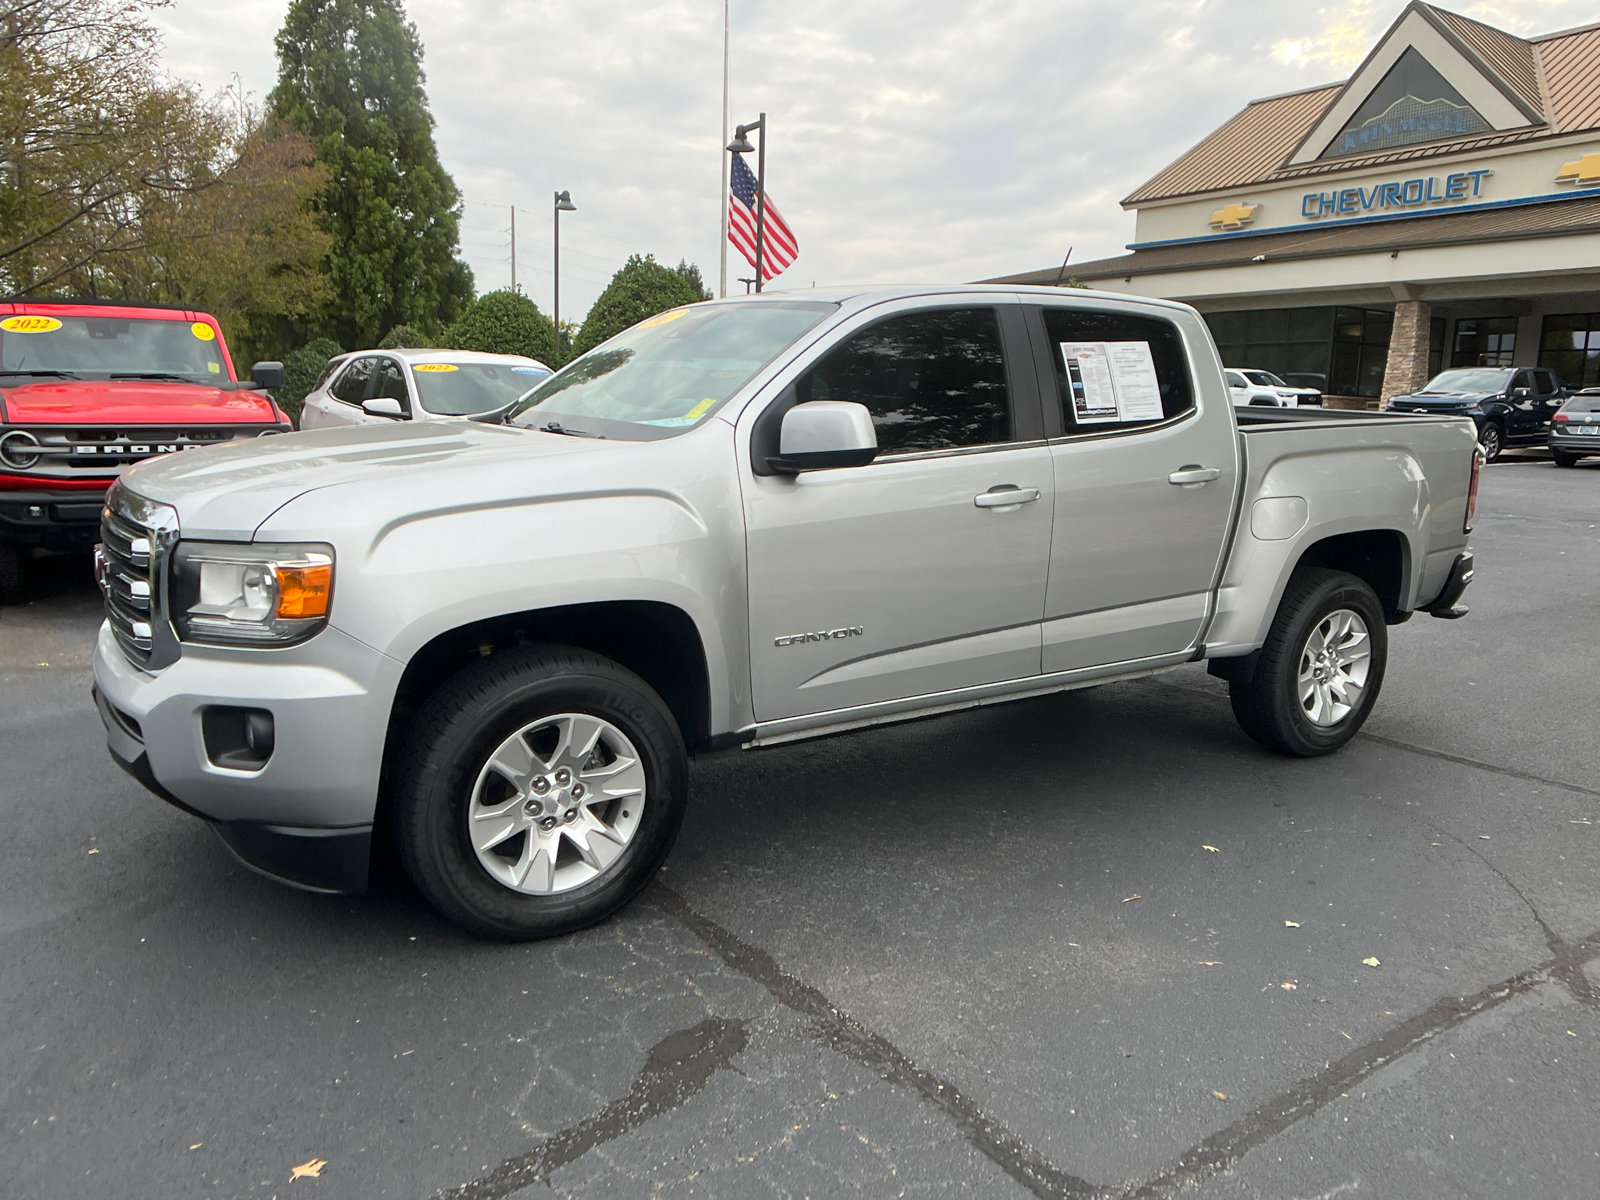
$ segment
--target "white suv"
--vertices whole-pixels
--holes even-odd
[[[331,360],[314,389],[305,397],[299,425],[303,429],[382,423],[389,421],[477,415],[508,406],[551,373],[546,365],[530,357],[452,350],[402,349],[352,352]]]
[[[1225,370],[1226,379],[1236,405],[1291,407],[1322,404],[1322,394],[1315,389],[1294,387],[1272,373],[1260,369],[1231,368]]]

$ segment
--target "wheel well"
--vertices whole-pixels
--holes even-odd
[[[399,685],[388,725],[384,769],[387,777],[393,755],[416,711],[446,680],[474,660],[514,646],[539,642],[573,646],[602,654],[639,675],[662,697],[675,717],[686,745],[692,750],[706,744],[709,732],[709,681],[703,644],[693,620],[684,611],[666,603],[643,601],[616,601],[558,607],[504,615],[453,629],[435,637],[410,658]]]
[[[1304,552],[1296,567],[1320,567],[1348,572],[1366,581],[1378,597],[1388,623],[1396,624],[1406,620],[1410,613],[1401,611],[1404,583],[1407,577],[1409,549],[1403,536],[1394,530],[1369,530],[1332,536],[1315,543]]]

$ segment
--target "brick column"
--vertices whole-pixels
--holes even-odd
[[[1411,394],[1424,385],[1429,377],[1431,306],[1426,302],[1415,300],[1397,301],[1382,390],[1382,399],[1385,403],[1394,396]]]

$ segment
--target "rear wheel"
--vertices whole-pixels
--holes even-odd
[[[1504,436],[1500,426],[1496,422],[1490,421],[1485,424],[1480,432],[1479,440],[1486,463],[1496,461],[1502,451],[1504,443]]]
[[[397,845],[408,874],[439,911],[470,932],[511,941],[562,934],[598,922],[628,902],[656,872],[676,837],[688,793],[686,753],[674,718],[660,697],[639,677],[599,655],[569,648],[537,647],[497,654],[462,671],[427,703],[413,724],[410,747],[393,800]]]
[[[1566,468],[1575,466],[1578,463],[1580,456],[1556,451],[1552,453],[1554,464],[1558,467]]]
[[[1353,574],[1323,569],[1299,571],[1290,582],[1249,682],[1230,682],[1230,696],[1237,721],[1250,736],[1268,749],[1305,758],[1329,753],[1343,746],[1361,728],[1377,698],[1384,676],[1387,646],[1383,609],[1371,587]]]

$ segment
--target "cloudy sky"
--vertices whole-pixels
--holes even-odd
[[[1404,0],[1355,0],[1327,5],[1266,0],[731,0],[733,119],[768,112],[770,193],[800,239],[801,257],[775,285],[969,280],[1038,267],[1117,254],[1132,237],[1133,219],[1117,201],[1251,99],[1344,78],[1404,6]],[[697,262],[714,289],[718,272],[722,0],[407,0],[408,15],[420,32],[440,154],[466,198],[462,249],[483,292],[510,283],[509,210],[518,207],[518,282],[545,309],[550,301],[550,196],[568,188],[580,210],[563,218],[563,314],[578,318],[630,252]],[[235,80],[262,98],[276,79],[273,42],[287,0],[176,0],[158,15],[169,73],[217,89]],[[1446,5],[1515,33],[1542,33],[1600,20],[1600,0],[1488,0]],[[750,268],[730,249],[729,287]]]

